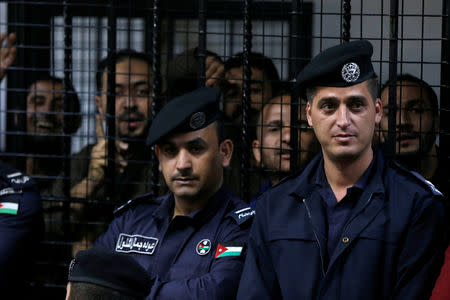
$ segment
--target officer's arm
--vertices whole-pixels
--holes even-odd
[[[160,300],[167,299],[178,299],[207,300],[233,299],[235,298],[238,285],[244,262],[244,256],[239,256],[233,257],[229,257],[217,258],[213,259],[212,264],[208,273],[187,279],[170,281],[165,281],[158,277],[152,279],[154,282],[149,299],[156,299]],[[230,219],[230,224],[225,225],[226,231],[220,234],[222,242],[247,242],[249,229],[243,229],[236,224],[232,224]],[[211,250],[216,252],[215,248]]]
[[[250,234],[248,245],[248,249],[243,272],[239,286],[237,299],[272,299],[277,294],[274,289],[278,286],[275,275],[268,249],[267,249],[264,237],[264,230],[268,228],[264,224],[265,215],[262,207],[259,207],[255,210],[258,212],[255,217],[253,225]]]
[[[401,247],[397,270],[393,299],[427,299],[429,298],[443,261],[445,248],[447,244],[447,239],[445,231],[445,226],[444,209],[442,201],[431,196],[419,200],[414,210],[415,215],[412,218],[411,224],[406,234],[404,243]]]
[[[28,189],[18,194],[13,194],[6,196],[0,196],[0,200],[3,209],[0,212],[0,287],[6,287],[11,283],[17,283],[16,280],[24,280],[24,269],[29,269],[30,263],[37,248],[39,240],[43,231],[43,224],[40,195],[35,189],[30,190]],[[4,203],[18,203],[18,208],[16,215],[4,208],[9,205]]]

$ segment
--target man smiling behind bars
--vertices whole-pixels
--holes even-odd
[[[149,272],[152,283],[152,289],[148,299],[231,299],[235,297],[239,280],[243,265],[243,253],[251,219],[254,213],[246,203],[232,195],[223,185],[223,168],[229,165],[233,149],[231,140],[223,138],[222,114],[219,110],[220,91],[215,88],[203,88],[171,100],[156,116],[150,129],[147,144],[155,146],[155,151],[160,163],[160,169],[171,193],[156,199],[149,195],[144,195],[119,209],[120,216],[113,220],[107,232],[96,241],[97,246],[128,254],[134,258]]]
[[[287,179],[261,196],[256,209],[257,213],[250,235],[248,253],[238,294],[238,299],[425,299],[429,297],[440,268],[447,243],[444,224],[445,220],[441,193],[424,180],[393,162],[385,159],[381,153],[371,148],[375,128],[382,118],[382,104],[377,95],[377,81],[371,61],[373,47],[368,41],[360,40],[332,47],[317,55],[300,73],[296,79],[301,94],[306,94],[308,123],[313,128],[322,150],[300,175]]]

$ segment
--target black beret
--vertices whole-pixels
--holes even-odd
[[[147,141],[147,145],[152,145],[157,143],[162,138],[169,134],[179,132],[186,132],[195,131],[204,128],[215,121],[220,117],[219,104],[221,92],[218,88],[201,88],[194,91],[175,98],[168,102],[155,117],[149,130]]]
[[[301,96],[305,96],[305,92],[306,88],[318,86],[337,87],[348,87],[366,81],[375,75],[371,60],[373,49],[371,43],[365,40],[357,40],[328,48],[313,58],[309,64],[305,66],[297,76],[295,82]]]
[[[151,289],[151,282],[147,271],[135,260],[130,256],[101,248],[96,247],[86,250],[82,250],[77,253],[75,259],[72,260],[69,269],[68,282],[84,282],[94,284],[113,289],[127,295],[143,298],[149,294]]]

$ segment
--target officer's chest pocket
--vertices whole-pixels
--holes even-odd
[[[303,276],[314,278],[318,276],[317,272],[321,271],[320,258],[320,254],[321,252],[319,244],[316,239],[313,232],[307,232],[300,231],[296,232],[275,232],[271,235],[270,240],[267,246],[269,248],[271,264],[275,268],[275,272],[280,281],[287,282],[291,282],[295,276],[293,278],[292,274],[296,274],[297,278],[303,278]],[[302,279],[299,280],[301,283]]]
[[[363,240],[382,243],[387,244],[394,246],[398,243],[399,237],[399,232],[392,228],[389,218],[384,215],[380,215],[362,231],[359,235],[359,239]]]
[[[195,248],[190,251],[186,249],[183,254],[179,256],[177,260],[174,262],[169,271],[169,280],[177,280],[201,276],[209,272],[210,267],[213,256],[212,249],[206,254],[199,255]]]

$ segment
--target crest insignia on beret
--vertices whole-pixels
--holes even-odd
[[[341,73],[342,77],[347,83],[354,82],[360,77],[360,69],[358,65],[356,63],[350,62],[351,63],[346,63],[342,68]]]
[[[190,119],[190,126],[192,130],[195,130],[200,128],[204,125],[206,120],[206,116],[204,112],[197,112],[193,114]]]

